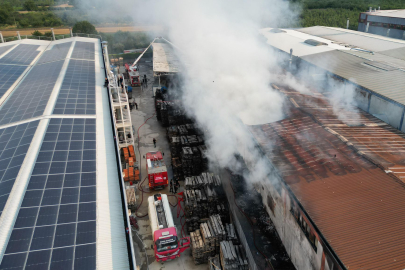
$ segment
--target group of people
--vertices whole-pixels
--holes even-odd
[[[177,178],[173,179],[171,179],[170,182],[170,192],[173,193],[177,193],[177,191],[180,187],[180,184]]]

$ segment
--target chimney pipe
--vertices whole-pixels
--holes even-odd
[[[372,12],[372,7],[369,7],[369,12]]]
[[[368,33],[369,26],[369,22],[368,21],[366,27],[365,32]]]
[[[17,32],[18,40],[21,40],[20,32],[19,31],[15,31]]]
[[[386,36],[389,37],[390,29],[388,29],[387,32]]]
[[[380,6],[379,5],[378,10],[380,10]]]
[[[375,7],[374,12],[376,12],[376,8]]]
[[[52,27],[51,30],[52,35],[54,42],[56,40],[54,32],[54,30]]]
[[[349,27],[349,18],[347,18],[347,28],[346,29],[350,28]]]
[[[1,31],[0,34],[0,39],[3,44],[4,42],[3,36]],[[405,32],[404,31],[404,33],[405,33]]]

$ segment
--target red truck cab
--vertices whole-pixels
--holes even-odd
[[[190,238],[188,237],[182,238],[179,243],[176,231],[177,230],[173,227],[165,229],[159,230],[154,232],[154,239],[156,239],[154,247],[155,256],[157,261],[163,261],[172,260],[180,256],[182,252],[189,248],[190,244]]]
[[[125,67],[128,74],[129,81],[132,87],[139,86],[141,86],[141,82],[138,67],[136,66],[130,66],[127,64],[125,64]]]
[[[157,152],[150,152],[146,154],[146,158],[147,162],[146,163],[148,176],[149,186],[150,189],[155,189],[162,188],[162,189],[168,186],[169,182],[167,170],[167,168],[163,159],[163,154],[159,151],[155,151]]]

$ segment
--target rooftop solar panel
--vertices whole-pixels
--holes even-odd
[[[71,58],[80,59],[94,60],[95,56],[95,44],[90,42],[83,42],[77,41],[79,42],[76,42],[74,50],[73,50]]]
[[[29,147],[37,127],[39,120],[34,122],[28,123],[3,129],[0,130],[0,214],[2,213],[18,173],[24,160]],[[32,195],[30,204],[35,200]]]
[[[10,87],[19,77],[25,70],[28,67],[24,66],[4,65],[0,65],[0,98],[5,94]]]
[[[51,119],[48,127],[37,159],[20,209],[1,264],[0,269],[62,269],[96,269],[96,208],[95,179],[96,175],[95,158],[96,150],[95,145],[95,119]],[[86,159],[87,154],[94,158],[90,160]]]
[[[37,56],[40,52],[40,51],[36,50],[40,47],[37,45],[19,44],[19,45],[0,59],[0,64],[4,64],[23,65],[29,65]]]
[[[71,59],[69,64],[54,110],[53,114],[95,114],[95,65],[94,61],[80,60]],[[76,135],[80,137],[80,134]]]
[[[0,109],[0,125],[6,124],[31,118],[42,115],[46,106],[62,67],[64,60],[43,64],[38,66],[34,66],[22,82],[12,93],[12,94],[6,102]]]
[[[49,50],[45,51],[41,57],[38,61],[37,64],[42,64],[48,62],[56,61],[58,60],[65,59],[71,46],[72,42],[65,42],[67,43],[56,44]]]
[[[5,46],[1,46],[0,49],[0,55],[1,55],[11,48],[12,47],[15,45],[7,45]]]

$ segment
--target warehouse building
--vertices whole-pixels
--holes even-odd
[[[133,269],[135,264],[133,254],[130,232],[126,232],[128,220],[120,179],[117,156],[113,154],[117,149],[114,135],[109,96],[103,85],[106,75],[100,39],[75,37],[55,41],[21,40],[0,44],[0,269]]]
[[[403,94],[405,90],[405,41],[350,30],[327,27],[316,26],[312,27],[290,30],[292,29],[262,29],[261,32],[269,45],[277,51],[288,62],[290,58],[289,54],[292,48],[292,59],[290,69],[298,71],[305,77],[320,81],[332,78],[340,82],[345,87],[355,88],[355,100],[361,109],[377,117],[401,131],[405,131],[404,119],[405,109],[405,98]]]
[[[399,39],[405,39],[405,10],[374,10],[370,8],[368,12],[364,12],[360,13],[358,25],[358,31],[360,31]]]
[[[394,60],[386,57],[402,47],[401,43],[392,43],[367,35],[357,34],[350,31],[320,27],[292,30],[287,29],[261,30],[267,40],[288,62],[290,49],[294,49],[290,66],[306,70],[306,76],[317,78],[324,75],[339,79],[342,83],[355,85],[357,93],[365,98],[365,105],[357,95],[360,105],[364,110],[348,110],[342,106],[336,111],[336,104],[331,104],[327,92],[311,92],[301,93],[286,85],[273,85],[274,89],[286,96],[285,119],[276,122],[247,126],[270,170],[268,178],[254,183],[256,190],[261,194],[263,202],[292,261],[297,269],[335,270],[340,269],[405,269],[405,256],[402,251],[405,247],[405,238],[401,233],[405,219],[404,209],[400,206],[405,202],[404,166],[405,154],[405,135],[380,115],[374,116],[370,112],[378,109],[390,111],[403,105],[400,100],[402,84],[396,84],[397,80],[390,72],[397,72],[396,77],[403,77],[401,69],[389,69],[376,64],[382,57],[390,66]],[[386,83],[390,82],[388,89],[378,88],[379,84],[372,74]],[[249,154],[242,147],[239,151],[242,157]],[[375,65],[374,69],[370,69],[365,62]],[[401,57],[396,57],[397,63],[401,63]],[[280,35],[276,38],[267,35]]]

